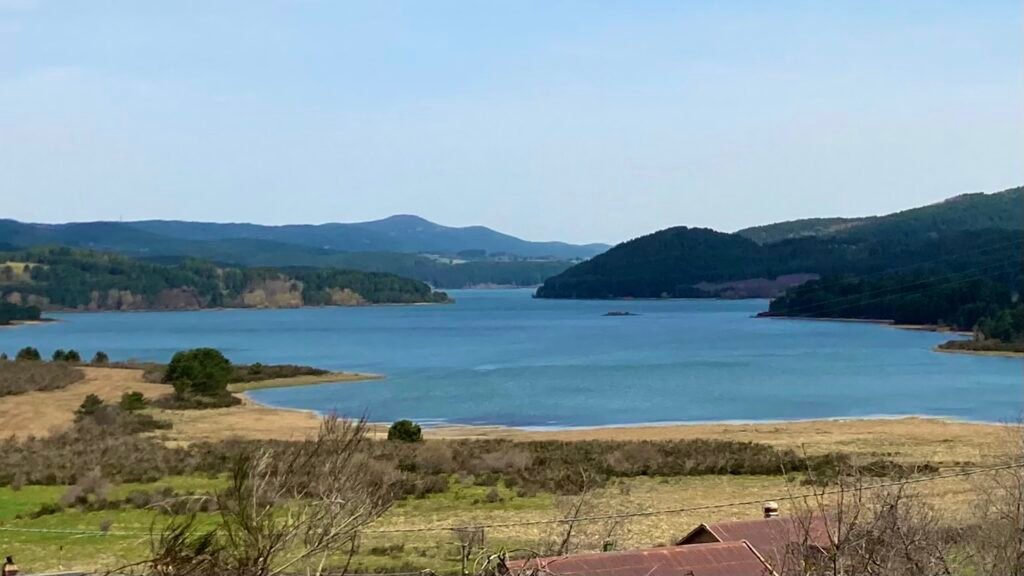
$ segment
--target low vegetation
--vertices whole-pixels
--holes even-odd
[[[65,363],[47,363],[36,361],[0,361],[0,397],[36,391],[47,391],[61,389],[81,380],[84,376],[81,370],[75,368]]]

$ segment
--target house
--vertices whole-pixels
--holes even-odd
[[[828,525],[826,519],[819,515],[802,518],[777,516],[777,511],[773,514],[766,508],[765,518],[756,520],[723,522],[701,524],[676,542],[677,546],[701,546],[711,543],[746,542],[777,571],[782,572],[787,560],[796,560],[794,555],[830,549],[831,545]]]
[[[511,562],[508,566],[512,574],[531,573],[556,576],[777,576],[770,566],[749,543],[740,541],[665,547],[630,551],[594,553]]]

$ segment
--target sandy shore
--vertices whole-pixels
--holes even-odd
[[[507,439],[513,441],[549,440],[558,441],[613,440],[622,441],[664,441],[709,438],[747,442],[759,442],[810,454],[841,452],[917,462],[926,461],[951,465],[974,464],[996,460],[1013,438],[1014,429],[1007,425],[944,420],[935,418],[908,417],[889,419],[865,419],[748,423],[709,423],[545,430],[526,430],[493,426],[444,426],[424,430],[427,439]],[[74,412],[87,394],[97,394],[107,402],[116,402],[125,391],[139,391],[151,398],[171,393],[169,386],[144,381],[142,371],[137,369],[84,367],[86,378],[61,390],[0,397],[0,437],[44,436],[72,425]],[[156,432],[157,436],[170,443],[186,443],[234,438],[249,439],[299,439],[315,435],[322,420],[316,412],[275,408],[257,404],[242,394],[242,405],[220,409],[174,411],[150,409],[151,414],[174,424],[171,430]],[[373,426],[374,435],[385,436],[387,425],[381,424]],[[323,375],[331,381],[337,381],[336,375]]]
[[[1013,358],[1024,358],[1024,352],[1007,351],[985,350],[956,349],[952,348],[944,348],[940,346],[935,346],[932,351],[944,353],[962,354],[969,355],[994,357]]]
[[[7,324],[0,324],[0,329],[5,328],[14,328],[22,326],[27,326],[48,324],[56,322],[60,320],[44,318],[45,319],[33,320],[14,320]]]
[[[330,383],[340,383],[382,379],[384,375],[367,373],[343,372],[332,372],[327,374],[298,376],[232,384],[228,386],[229,392],[238,393],[260,389],[294,387]]]

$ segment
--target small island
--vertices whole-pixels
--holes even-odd
[[[609,311],[602,315],[608,317],[631,316],[638,316],[639,314],[627,311]]]

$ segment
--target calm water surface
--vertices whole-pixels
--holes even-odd
[[[86,356],[101,348],[115,359],[167,360],[178,349],[200,346],[219,347],[235,362],[291,363],[386,374],[384,381],[263,390],[250,393],[255,400],[272,405],[367,416],[376,422],[407,418],[427,423],[492,424],[526,427],[588,426],[707,421],[796,419],[918,414],[993,421],[1016,420],[1024,403],[1024,360],[934,353],[931,348],[949,336],[863,324],[755,319],[750,316],[766,308],[766,301],[716,301],[694,300],[609,302],[534,300],[528,290],[453,292],[458,304],[447,306],[204,311],[200,312],[64,314],[55,324],[0,330],[0,349],[11,354],[24,345],[35,345],[46,355],[56,348],[76,348]],[[609,310],[627,310],[638,316],[604,317]]]

